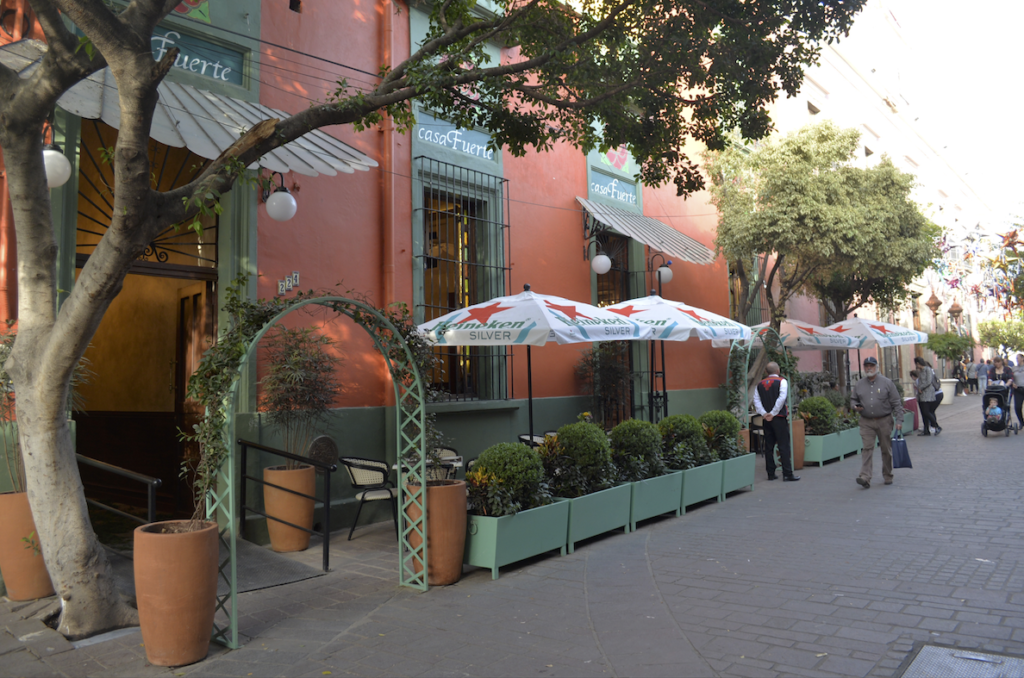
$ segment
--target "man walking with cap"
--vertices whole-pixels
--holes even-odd
[[[854,385],[851,400],[854,409],[860,413],[860,431],[862,439],[863,460],[861,470],[856,482],[866,489],[869,488],[873,472],[872,459],[877,437],[882,457],[882,474],[885,486],[893,483],[893,465],[891,449],[891,437],[895,417],[896,430],[901,432],[904,412],[901,398],[895,385],[890,379],[878,373],[877,358],[870,356],[863,360],[864,376]]]
[[[790,439],[787,402],[788,386],[787,380],[781,377],[779,365],[775,362],[769,362],[766,368],[768,376],[758,384],[754,394],[754,404],[756,412],[764,418],[765,450],[765,462],[768,480],[776,480],[775,470],[774,449],[777,442],[782,466],[784,481],[797,481],[801,478],[794,475],[791,463]]]

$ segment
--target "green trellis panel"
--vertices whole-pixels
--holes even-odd
[[[398,329],[379,311],[361,302],[343,297],[326,296],[298,299],[262,327],[252,338],[238,368],[238,375],[243,373],[259,342],[268,331],[290,313],[306,305],[321,305],[349,318],[366,330],[384,359],[392,376],[397,412],[395,419],[398,469],[400,543],[399,550],[399,584],[421,590],[427,590],[427,508],[424,494],[426,409],[423,383],[410,349]],[[238,381],[237,377],[224,404],[228,413],[224,436],[231,454],[219,473],[217,490],[207,497],[207,517],[222,526],[219,537],[227,552],[226,558],[219,566],[219,575],[228,586],[228,592],[217,596],[216,610],[227,618],[225,623],[215,619],[213,640],[233,649],[239,647],[237,603],[237,544],[239,511],[237,489],[240,477],[235,418],[238,401]],[[413,507],[419,509],[419,519],[408,520],[406,510]],[[419,546],[413,547],[410,541],[412,534],[418,535]],[[417,461],[408,466],[400,461],[414,456]],[[406,485],[420,487],[417,492],[406,492]],[[412,379],[398,378],[403,372]]]

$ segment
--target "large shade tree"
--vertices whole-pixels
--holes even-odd
[[[475,14],[473,0],[449,0],[433,3],[430,28],[422,46],[402,63],[383,64],[376,84],[359,92],[340,82],[335,97],[283,120],[271,120],[253,127],[188,185],[162,193],[151,186],[147,146],[159,85],[175,61],[176,48],[155,62],[149,44],[154,28],[181,0],[132,0],[123,9],[102,0],[30,0],[49,45],[39,67],[24,78],[0,67],[0,145],[4,154],[17,234],[19,335],[7,367],[15,386],[29,497],[49,570],[63,604],[59,629],[68,636],[81,637],[131,622],[134,613],[116,594],[106,558],[90,527],[63,405],[73,371],[133,263],[158,232],[208,209],[264,154],[314,129],[330,125],[353,125],[357,130],[383,122],[409,129],[413,98],[462,127],[481,126],[491,130],[494,143],[515,156],[564,140],[586,150],[627,145],[641,165],[641,179],[652,185],[673,181],[681,195],[703,186],[696,164],[680,150],[693,138],[714,149],[723,147],[724,130],[739,129],[745,137],[758,138],[771,128],[765,107],[781,92],[796,94],[804,68],[818,57],[821,42],[845,33],[865,0],[594,0],[565,4],[552,0],[508,0],[493,14]],[[117,83],[121,125],[112,156],[115,185],[113,219],[64,303],[56,307],[56,248],[42,159],[41,130],[64,91],[108,65]],[[490,61],[485,51],[486,44],[513,45],[499,64]],[[72,22],[85,38],[80,39],[65,22]]]
[[[856,130],[839,128],[828,120],[763,144],[749,146],[737,142],[707,156],[712,198],[721,213],[715,247],[727,258],[738,284],[737,318],[746,318],[764,290],[771,326],[778,329],[786,313],[786,303],[797,294],[809,292],[835,311],[837,319],[871,301],[887,307],[898,305],[907,295],[906,285],[923,271],[937,253],[934,243],[935,232],[910,198],[914,177],[898,170],[885,156],[874,167],[858,167],[856,159],[860,136]],[[753,381],[761,374],[767,355],[763,354],[747,376]]]

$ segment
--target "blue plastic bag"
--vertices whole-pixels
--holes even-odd
[[[902,432],[897,432],[891,440],[891,448],[893,460],[893,468],[913,468],[909,454],[906,441],[903,437]]]

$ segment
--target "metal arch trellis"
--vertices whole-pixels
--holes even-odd
[[[237,372],[224,403],[228,413],[223,433],[231,454],[220,470],[216,489],[207,498],[207,518],[222,525],[219,537],[227,552],[227,558],[219,564],[219,575],[229,587],[226,593],[217,595],[216,610],[226,614],[227,622],[222,625],[215,621],[212,639],[234,649],[238,647],[237,584],[237,556],[238,513],[236,485],[242,471],[238,466],[235,426],[235,413],[238,402],[238,378],[264,335],[289,313],[308,305],[321,305],[350,318],[365,329],[386,362],[393,381],[397,414],[395,418],[399,480],[398,484],[400,509],[399,584],[422,590],[427,590],[427,508],[425,498],[425,460],[426,400],[422,379],[408,344],[398,329],[377,309],[355,300],[337,296],[308,297],[290,305],[264,324],[249,342],[239,363]],[[418,509],[418,519],[408,519],[406,511],[411,508]],[[402,459],[416,458],[415,463],[405,464]],[[407,493],[406,485],[420,489]],[[411,539],[414,535],[419,545],[413,546]]]

